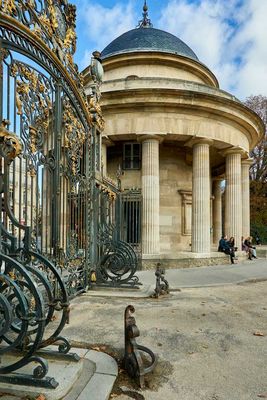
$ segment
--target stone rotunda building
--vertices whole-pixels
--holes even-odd
[[[119,165],[122,170],[121,185],[130,203],[125,220],[128,242],[140,242],[143,259],[181,258],[181,252],[191,252],[191,257],[206,257],[215,250],[222,233],[235,237],[237,247],[241,245],[241,236],[249,236],[250,229],[249,167],[251,163],[249,152],[263,136],[264,128],[261,119],[232,95],[220,89],[217,78],[198,58],[196,54],[180,39],[167,32],[153,28],[147,14],[147,7],[145,2],[143,18],[138,27],[123,34],[111,42],[101,53],[104,76],[101,92],[101,104],[105,125],[102,141],[103,174],[115,178]],[[222,210],[222,184],[225,180],[225,206]],[[141,202],[130,200],[139,193]]]

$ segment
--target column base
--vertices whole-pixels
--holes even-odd
[[[142,259],[146,259],[144,260],[150,259],[154,259],[156,260],[160,258],[160,253],[156,253],[158,254],[142,254]]]
[[[150,270],[155,271],[158,263],[160,263],[160,266],[166,270],[171,269],[179,269],[190,268],[215,265],[225,265],[230,264],[229,256],[223,253],[214,251],[210,253],[193,253],[189,251],[187,252],[182,252],[169,254],[151,255],[142,255],[142,266],[141,270]]]

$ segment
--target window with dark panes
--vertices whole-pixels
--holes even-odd
[[[141,167],[141,145],[138,143],[125,143],[123,146],[123,169],[140,169]]]

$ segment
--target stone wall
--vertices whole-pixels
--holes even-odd
[[[190,232],[184,235],[183,226],[183,217],[190,218],[190,221],[186,221],[189,226],[192,216],[184,213],[182,195],[177,191],[182,190],[192,191],[192,166],[187,164],[186,155],[184,149],[177,146],[170,145],[164,143],[160,145],[159,165],[160,173],[160,252],[163,253],[177,252],[183,250],[190,250],[191,236]],[[125,170],[121,177],[122,189],[137,188],[142,188],[141,178],[142,174],[141,170]],[[111,149],[112,155],[108,162],[107,171],[108,176],[114,179],[116,178],[116,172],[119,164],[122,165],[122,146],[118,144],[118,152],[114,145]]]

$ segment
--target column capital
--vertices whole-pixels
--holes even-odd
[[[221,151],[220,154],[225,157],[229,155],[238,154],[240,154],[242,158],[243,157],[247,157],[247,151],[242,148],[237,146],[233,146]]]
[[[248,166],[248,167],[252,165],[254,161],[253,158],[245,158],[247,159],[242,159],[241,162],[242,167],[244,165]]]
[[[152,134],[147,133],[145,134],[141,133],[143,134],[137,134],[137,141],[140,142],[148,141],[152,140],[156,140],[160,143],[162,143],[164,139],[164,136],[167,136],[163,134]]]
[[[192,137],[186,142],[185,141],[185,146],[189,147],[193,147],[194,145],[201,144],[206,144],[210,146],[213,145],[214,142],[213,139],[203,137],[199,137],[196,136]]]

